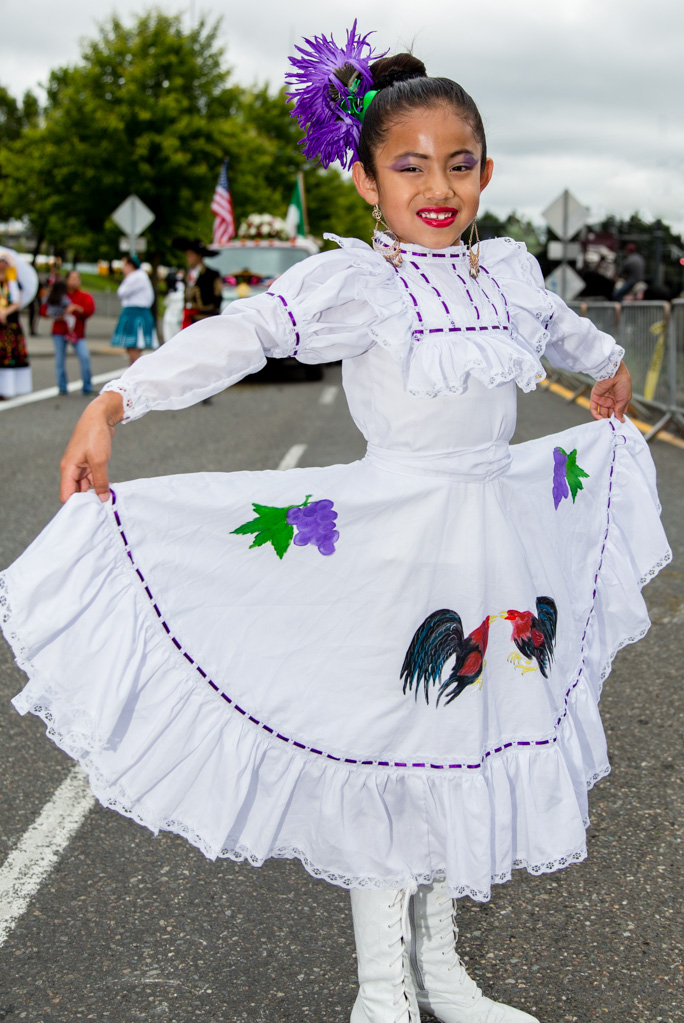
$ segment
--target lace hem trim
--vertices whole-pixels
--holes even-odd
[[[311,876],[346,889],[396,890],[418,885],[448,880],[444,869],[392,878],[381,878],[369,876],[355,876],[332,871],[318,864],[301,849],[295,846],[279,846],[262,857],[242,843],[223,846],[217,854],[198,832],[176,819],[164,819],[146,810],[142,802],[138,811],[131,810],[125,793],[110,786],[92,762],[89,753],[76,754],[70,744],[52,725],[52,716],[47,709],[35,707],[34,711],[40,715],[48,727],[46,732],[56,743],[73,757],[87,773],[92,791],[103,807],[114,810],[157,834],[161,830],[178,835],[200,850],[208,859],[223,858],[238,862],[245,861],[255,867],[260,867],[269,859],[298,859]],[[511,879],[513,869],[524,869],[534,875],[549,873],[586,859],[586,841],[577,849],[538,864],[525,859],[515,859],[510,869],[490,876],[490,889],[481,889],[465,884],[448,886],[452,898],[467,896],[476,901],[487,902],[491,896],[491,885],[505,883]],[[608,766],[591,780],[597,780],[610,772]],[[589,818],[583,820],[585,828],[589,827]]]

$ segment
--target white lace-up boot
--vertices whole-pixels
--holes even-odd
[[[410,933],[409,910],[412,890],[387,891],[369,890],[351,890],[351,900],[360,989],[351,1014],[351,1023],[421,1023],[409,958],[409,939]]]
[[[416,981],[418,1005],[420,1009],[432,1015],[442,1023],[540,1023],[535,1017],[513,1007],[489,999],[469,976],[456,951],[457,928],[455,918],[455,907],[444,882],[438,882],[431,885],[421,885],[412,901],[410,912],[412,931],[411,963]]]

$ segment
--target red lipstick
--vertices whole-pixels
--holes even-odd
[[[458,210],[448,207],[427,207],[419,209],[417,215],[423,222],[429,226],[437,228],[443,228],[452,226],[458,214]]]

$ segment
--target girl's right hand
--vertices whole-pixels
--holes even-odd
[[[61,474],[60,501],[65,502],[74,494],[88,491],[92,487],[102,502],[109,500],[110,493],[107,467],[111,454],[111,445],[115,425],[123,419],[123,399],[117,392],[105,392],[90,403],[79,419],[60,463]]]

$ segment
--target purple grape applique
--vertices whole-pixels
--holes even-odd
[[[302,547],[309,545],[315,546],[321,555],[328,556],[335,552],[335,544],[339,537],[339,532],[336,528],[337,513],[334,509],[333,501],[324,499],[310,503],[311,494],[307,496],[302,504],[283,507],[266,506],[254,503],[253,507],[256,517],[233,530],[233,534],[255,534],[250,549],[270,542],[281,560],[291,544]]]
[[[574,503],[578,492],[583,489],[582,478],[589,478],[589,474],[577,465],[577,448],[568,453],[559,447],[553,450],[554,463],[552,491],[555,509],[557,510],[562,500],[571,496]]]
[[[331,500],[325,499],[311,503],[290,508],[287,513],[287,522],[296,528],[297,532],[293,541],[296,546],[314,545],[322,555],[329,556],[335,552],[335,542],[339,537],[339,532],[335,527],[337,516]]]

